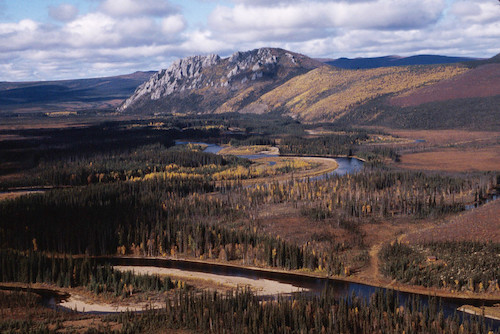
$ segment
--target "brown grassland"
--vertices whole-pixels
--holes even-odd
[[[444,150],[438,150],[431,152],[426,152],[409,154],[401,156],[401,162],[397,165],[402,168],[421,170],[429,170],[453,172],[476,171],[500,171],[500,145],[496,145],[488,147],[476,149],[471,148],[465,149],[455,148],[451,148]]]
[[[424,170],[454,172],[479,171],[496,171],[500,170],[500,133],[491,131],[444,130],[404,130],[383,128],[382,130],[400,138],[403,141],[387,144],[396,149],[401,155],[401,161],[394,165],[400,168],[415,170]],[[422,140],[423,142],[415,143],[415,140]]]
[[[495,138],[500,137],[500,133],[491,131],[474,131],[450,129],[436,130],[407,130],[382,128],[381,130],[386,131],[396,136],[403,138],[415,140],[420,139],[425,140],[425,144],[435,146],[445,146],[465,144],[487,142]]]
[[[425,103],[455,99],[494,96],[500,94],[500,64],[488,64],[468,71],[456,76],[431,85],[416,89],[408,94],[394,97],[390,100],[390,104],[403,107],[419,105]]]
[[[469,211],[464,212],[443,222],[442,224],[429,228],[425,228],[413,233],[407,235],[402,239],[411,243],[423,243],[433,241],[483,241],[500,242],[500,202],[496,200]]]

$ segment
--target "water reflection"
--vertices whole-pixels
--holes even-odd
[[[376,287],[364,284],[349,282],[323,277],[317,277],[287,272],[237,267],[223,264],[197,262],[185,260],[178,260],[154,258],[119,258],[111,257],[109,258],[100,258],[104,262],[109,262],[113,265],[142,266],[151,266],[169,268],[228,276],[243,277],[254,279],[266,279],[275,281],[286,284],[291,284],[302,289],[308,289],[306,293],[319,296],[326,288],[338,298],[349,298],[354,295],[368,302],[370,297],[378,290],[387,291],[386,289]],[[456,312],[462,317],[468,318],[473,316],[461,312],[457,312],[457,308],[465,304],[476,306],[491,306],[499,301],[495,301],[487,302],[475,299],[443,298],[437,298],[437,302],[441,307],[446,317],[453,316]],[[430,295],[422,295],[397,291],[395,293],[401,306],[410,301],[418,297],[423,305],[428,305],[431,297]],[[487,319],[487,323],[496,330],[500,329],[500,321]],[[276,296],[265,296],[262,298],[276,298]]]

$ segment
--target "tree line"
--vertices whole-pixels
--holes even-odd
[[[292,298],[281,297],[273,301],[263,301],[246,291],[230,292],[224,295],[213,292],[194,293],[179,291],[173,301],[166,301],[166,309],[146,312],[142,314],[121,314],[113,318],[124,324],[124,331],[130,332],[155,331],[167,329],[186,329],[210,333],[232,332],[237,333],[413,333],[491,333],[483,318],[467,318],[462,321],[457,314],[446,318],[436,299],[431,298],[427,305],[414,296],[401,304],[396,293],[378,291],[368,301],[355,297],[339,299],[333,290],[327,289],[319,296],[310,296],[303,294]]]
[[[65,157],[55,160],[41,160],[37,167],[27,172],[23,180],[23,185],[40,186],[79,186],[97,183],[105,183],[123,181],[140,178],[144,178],[148,174],[170,170],[173,165],[178,169],[185,168],[191,173],[203,174],[207,176],[216,172],[220,172],[232,167],[240,165],[249,166],[249,161],[233,156],[222,156],[201,152],[195,149],[176,149],[159,144],[152,144],[139,147],[126,151],[99,153],[88,156],[75,156]],[[13,184],[3,183],[4,188]]]
[[[185,287],[184,283],[171,280],[168,276],[162,278],[157,275],[145,275],[135,274],[131,271],[122,272],[115,270],[108,264],[100,265],[95,259],[67,256],[48,256],[40,252],[28,252],[24,254],[16,251],[0,250],[0,282],[47,283],[54,284],[60,287],[85,287],[96,294],[105,293],[110,293],[116,296],[128,296],[138,292],[157,291],[165,291],[179,287]]]
[[[379,169],[372,169],[360,173],[341,176],[333,176],[318,180],[292,180],[286,183],[272,183],[253,187],[241,188],[239,191],[241,203],[245,203],[249,206],[257,206],[268,203],[293,203],[297,206],[302,205],[305,213],[312,210],[320,217],[332,217],[339,213],[349,217],[387,217],[397,215],[420,217],[436,216],[465,210],[465,204],[479,199],[485,196],[494,183],[494,176],[490,175],[462,177],[443,176],[412,171],[394,171]]]
[[[0,230],[1,247],[22,250],[37,250],[70,254],[87,254],[91,255],[132,253],[140,255],[186,255],[230,261],[239,260],[245,263],[274,266],[292,269],[308,268],[315,269],[319,262],[310,247],[291,244],[275,237],[260,234],[248,228],[236,229],[226,228],[225,223],[244,213],[228,205],[219,198],[206,196],[202,194],[214,190],[213,185],[190,179],[173,178],[168,180],[157,179],[140,182],[123,182],[111,184],[100,184],[79,188],[51,191],[44,195],[26,196],[10,201],[0,202],[0,218],[4,227]]]
[[[381,266],[381,271],[387,276],[405,283],[430,287],[438,287],[458,291],[487,292],[500,292],[499,282],[500,272],[500,243],[494,243],[462,241],[450,241],[448,242],[431,242],[420,245],[409,245],[401,243],[386,244],[380,252]]]

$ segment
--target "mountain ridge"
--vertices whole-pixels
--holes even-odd
[[[66,110],[99,109],[116,107],[116,105],[133,93],[137,86],[149,78],[154,72],[142,72],[138,71],[130,74],[115,76],[96,78],[77,79],[30,82],[0,82],[0,101],[1,111],[10,111],[37,110],[41,111]]]
[[[217,55],[195,56],[177,60],[169,68],[156,72],[138,72],[122,76],[90,79],[14,83],[10,82],[0,82],[0,112],[5,113],[68,111],[86,112],[105,111],[118,115],[169,115],[239,113],[263,114],[268,113],[285,115],[307,122],[333,122],[344,125],[359,126],[368,125],[411,128],[433,127],[442,128],[453,126],[500,129],[500,61],[500,54],[491,58],[462,63],[383,67],[355,70],[338,68],[294,52],[275,48],[263,48],[243,52],[239,51],[224,59]],[[396,56],[387,56],[392,59],[403,59]],[[475,121],[467,123],[472,116]]]
[[[217,55],[195,56],[177,60],[168,69],[164,69],[156,73],[146,82],[137,88],[134,94],[124,102],[117,110],[121,112],[133,112],[141,109],[150,112],[158,112],[223,113],[235,108],[242,110],[257,97],[285,82],[296,75],[303,74],[315,68],[327,65],[300,54],[277,48],[262,48],[243,52],[239,51],[224,59]]]
[[[394,55],[389,56],[373,57],[347,58],[343,57],[336,59],[326,59],[322,61],[329,65],[345,69],[366,69],[386,67],[417,65],[425,65],[448,64],[482,60],[484,60],[479,58],[446,56],[438,55],[416,55],[405,57]]]
[[[275,112],[308,122],[335,122],[354,125],[393,125],[399,127],[425,126],[446,127],[448,123],[457,126],[481,128],[482,120],[488,120],[488,126],[500,127],[494,120],[497,114],[500,120],[500,110],[496,105],[500,91],[500,66],[497,60],[498,56],[472,64],[463,62],[450,64],[410,65],[361,69],[344,69],[321,63],[306,56],[282,49],[265,48],[242,52],[237,52],[225,59],[215,55],[190,57],[176,61],[170,68],[155,74],[118,108],[121,113],[162,114],[211,114],[233,112],[258,114]],[[475,112],[473,125],[467,123],[467,112]],[[453,119],[453,110],[464,117],[458,122]],[[467,92],[449,93],[455,89],[468,89]],[[393,61],[405,58],[390,56]],[[397,119],[398,112],[406,120]]]

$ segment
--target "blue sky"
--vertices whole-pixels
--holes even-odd
[[[459,56],[490,57],[500,52],[500,6],[498,0],[314,0],[228,0],[224,1],[202,0],[0,0],[0,81],[48,80],[105,76],[129,73],[139,70],[158,70],[169,66],[174,59],[191,55],[215,53],[225,57],[236,51],[268,46],[284,48],[314,57],[361,57],[391,55],[437,54]]]

